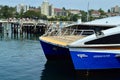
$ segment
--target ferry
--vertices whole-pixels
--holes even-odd
[[[39,39],[45,55],[48,60],[57,60],[70,61],[73,65],[76,71],[77,70],[84,70],[103,69],[119,69],[120,67],[120,21],[120,16],[116,16],[114,17],[110,17],[102,19],[96,20],[89,22],[77,24],[73,24],[68,26],[64,28],[56,29],[51,29],[51,28],[47,31],[45,35],[41,36]]]

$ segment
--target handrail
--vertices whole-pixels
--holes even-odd
[[[71,29],[62,29],[58,28],[48,27],[50,28],[46,31],[45,36],[47,35],[52,36],[58,36],[71,35],[87,35],[94,34],[96,32],[93,30],[85,30]]]
[[[49,34],[48,32],[50,32],[51,28],[50,26],[43,36],[45,36]]]

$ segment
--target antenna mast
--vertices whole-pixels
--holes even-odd
[[[89,3],[88,1],[87,12],[87,21],[89,21]]]

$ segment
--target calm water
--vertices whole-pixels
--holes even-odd
[[[29,39],[19,38],[15,39],[17,38],[6,37],[2,37],[4,38],[0,39],[0,80],[120,80],[120,79],[119,75],[117,76],[113,76],[114,73],[112,74],[112,78],[110,77],[111,75],[106,75],[101,77],[101,75],[97,76],[91,76],[93,77],[85,76],[81,76],[81,72],[75,72],[70,66],[65,63],[57,62],[51,62],[47,61],[40,46],[40,44],[38,40],[36,40],[36,38]],[[117,74],[120,74],[119,72],[114,72]],[[107,72],[106,74],[108,74]]]

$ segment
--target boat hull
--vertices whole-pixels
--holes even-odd
[[[88,70],[103,69],[120,69],[120,54],[115,53],[101,52],[96,52],[92,51],[94,52],[90,51],[90,53],[87,49],[85,50],[80,50],[80,48],[74,49],[71,48],[70,51],[71,58],[74,65],[74,68],[77,70]]]
[[[70,53],[68,48],[56,45],[42,40],[40,40],[41,45],[44,53],[48,61],[49,60],[57,60],[66,61],[70,61],[71,57],[70,59]]]

